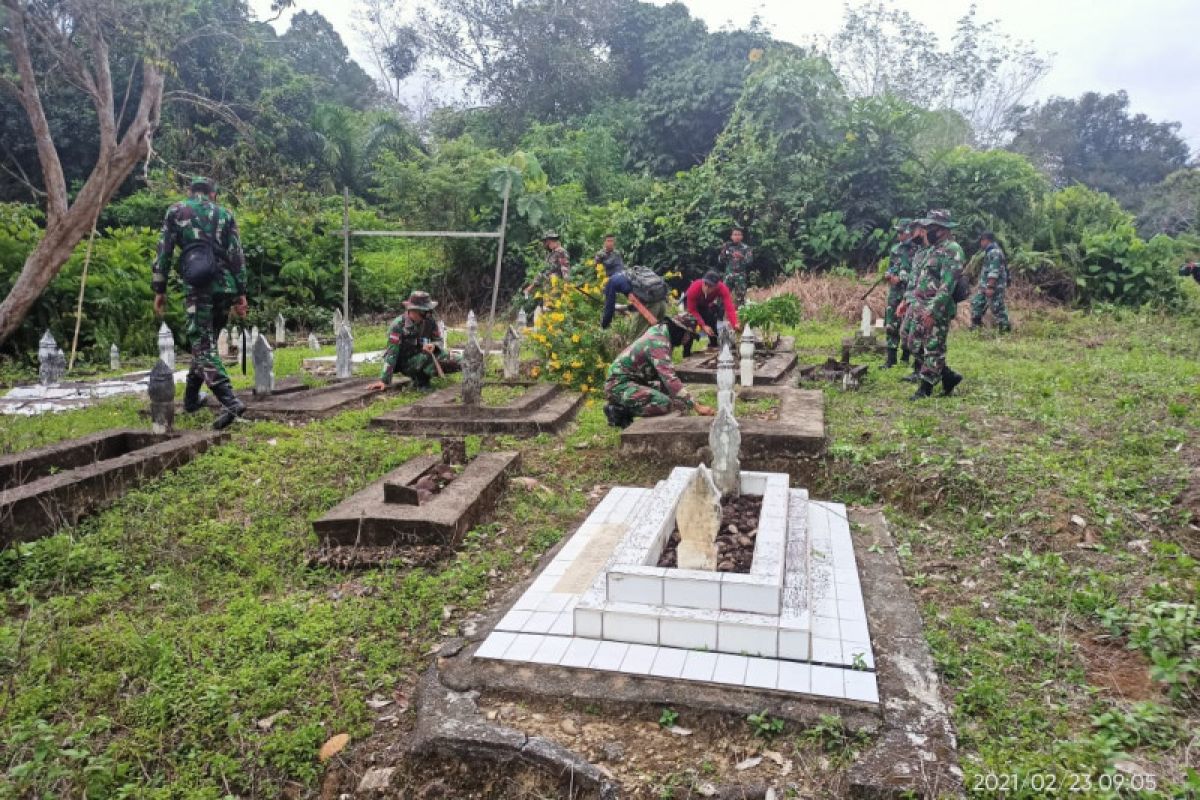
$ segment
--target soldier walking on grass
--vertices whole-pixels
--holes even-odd
[[[165,312],[167,279],[175,249],[180,248],[179,275],[186,288],[187,335],[192,358],[187,377],[183,404],[185,412],[192,413],[203,407],[206,397],[199,390],[206,383],[223,408],[213,427],[222,430],[245,412],[245,405],[235,396],[228,373],[216,349],[217,331],[224,327],[230,314],[243,319],[248,310],[245,261],[235,218],[230,211],[216,203],[216,185],[204,176],[191,179],[189,199],[173,204],[166,212],[152,269],[155,314],[161,318]]]
[[[747,291],[747,272],[753,260],[753,253],[750,247],[744,243],[744,230],[736,225],[731,232],[731,240],[724,243],[718,255],[718,264],[724,269],[724,282],[730,289],[739,308],[744,305]]]
[[[414,291],[404,303],[405,313],[395,319],[390,327],[380,380],[367,387],[373,391],[382,391],[390,384],[393,376],[397,372],[410,378],[416,388],[423,389],[428,388],[434,375],[456,372],[462,368],[459,360],[445,351],[445,347],[433,312],[437,305],[426,291]]]
[[[1009,276],[1006,255],[992,232],[984,232],[980,237],[983,258],[979,286],[971,302],[972,318],[970,328],[974,330],[982,326],[985,314],[990,306],[998,328],[1003,333],[1012,330],[1005,302],[1005,292]]]
[[[898,314],[898,310],[905,297],[912,269],[912,259],[918,245],[912,241],[911,219],[900,219],[897,224],[899,242],[892,247],[885,276],[889,286],[885,316],[885,323],[887,355],[883,368],[890,368],[897,363],[897,351],[900,345],[900,334],[901,320]]]
[[[672,348],[687,344],[696,334],[699,326],[695,317],[684,311],[651,327],[618,356],[609,368],[605,385],[606,404],[604,411],[610,425],[625,428],[637,417],[663,416],[672,410],[693,411],[702,416],[712,416],[715,410],[693,400],[674,370],[672,359]]]
[[[920,384],[910,399],[917,400],[929,397],[935,384],[941,380],[944,395],[950,395],[963,378],[946,365],[947,342],[950,326],[957,310],[954,292],[956,280],[962,269],[964,257],[961,247],[953,238],[954,223],[949,212],[944,210],[932,210],[927,217],[917,221],[925,230],[925,241],[930,245],[913,294],[911,313],[913,317],[913,355],[920,358]]]

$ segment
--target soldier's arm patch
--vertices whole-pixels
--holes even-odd
[[[392,330],[389,335],[389,342],[392,344],[398,344],[401,340],[401,335],[399,331]]]

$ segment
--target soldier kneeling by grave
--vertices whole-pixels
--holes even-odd
[[[389,330],[388,345],[383,358],[383,367],[379,381],[370,385],[369,390],[380,391],[390,384],[394,373],[399,373],[410,378],[416,388],[427,388],[434,376],[459,371],[461,367],[459,360],[445,350],[433,312],[437,305],[426,291],[414,291],[404,303],[406,312],[394,320]]]
[[[638,416],[651,417],[664,415],[673,410],[693,410],[701,416],[713,416],[714,409],[694,401],[675,372],[672,361],[672,350],[691,341],[697,334],[699,323],[690,313],[683,312],[651,327],[617,357],[608,370],[605,386],[606,405],[604,410],[610,426],[625,428]]]

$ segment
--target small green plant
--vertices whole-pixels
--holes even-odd
[[[739,320],[744,324],[750,326],[760,334],[765,345],[772,349],[778,341],[780,328],[786,326],[793,327],[799,325],[802,320],[802,308],[798,298],[792,294],[787,293],[777,295],[764,302],[750,304],[739,310]]]
[[[819,745],[826,753],[846,755],[865,742],[867,738],[866,734],[849,732],[839,715],[822,714],[815,725],[803,732],[801,739]]]
[[[865,660],[864,654],[859,652],[853,653],[852,664],[853,669],[858,670],[865,670],[869,668]]]
[[[746,719],[754,733],[755,737],[770,741],[783,732],[785,724],[784,720],[771,717],[765,709],[761,713],[749,715]]]
[[[668,708],[664,708],[661,713],[658,722],[661,728],[670,728],[676,725],[679,715],[674,709]]]
[[[1101,614],[1101,620],[1114,634],[1128,636],[1128,648],[1142,651],[1151,661],[1151,677],[1166,685],[1171,696],[1178,700],[1197,697],[1200,692],[1200,609],[1196,604],[1164,602],[1153,602],[1139,610],[1131,611],[1118,607],[1108,609]]]
[[[1127,709],[1114,708],[1094,716],[1090,720],[1106,750],[1117,751],[1147,746],[1167,748],[1172,746],[1179,740],[1180,730],[1171,710],[1153,702],[1140,702]]]

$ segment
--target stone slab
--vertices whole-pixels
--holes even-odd
[[[415,404],[401,408],[371,420],[370,425],[407,435],[435,437],[477,434],[504,434],[527,438],[542,433],[557,433],[573,420],[584,399],[581,394],[565,392],[556,384],[533,384],[524,395],[503,406],[490,407],[482,405],[471,408],[451,401],[457,396],[456,387],[442,390]]]
[[[248,402],[245,418],[250,420],[267,419],[280,421],[309,420],[326,418],[348,410],[364,407],[386,393],[394,392],[409,384],[408,378],[396,379],[384,392],[374,392],[367,389],[374,379],[353,379],[335,382],[325,387],[295,389],[282,393],[277,392],[268,397]]]
[[[379,479],[340,504],[314,523],[314,529],[319,538],[330,544],[371,546],[408,545],[434,545],[452,547],[493,508],[504,488],[507,475],[519,468],[520,456],[518,452],[489,452],[478,455],[446,489],[424,504],[417,506],[385,502],[385,485],[389,483],[408,483],[440,460],[433,455],[413,459]]]
[[[118,429],[0,458],[0,547],[19,541],[28,541],[50,534],[60,526],[72,524],[117,499],[128,490],[164,472],[186,463],[223,438],[224,434],[210,430],[159,435],[140,430]]]
[[[754,378],[755,385],[779,385],[787,382],[796,364],[797,357],[794,348],[794,337],[782,337],[780,343],[765,362],[756,366]],[[707,351],[684,358],[676,367],[676,373],[681,380],[688,383],[716,383],[718,353],[714,351]],[[735,368],[739,377],[741,373],[740,362],[735,353]]]
[[[822,452],[826,443],[824,416],[824,396],[820,391],[802,390],[784,386],[755,386],[738,389],[738,397],[749,400],[773,397],[779,398],[779,419],[773,420],[739,419],[741,438],[740,457],[743,469],[811,456]],[[661,463],[686,464],[709,459],[709,433],[713,419],[672,413],[664,416],[638,419],[621,433],[621,451],[647,456]]]

